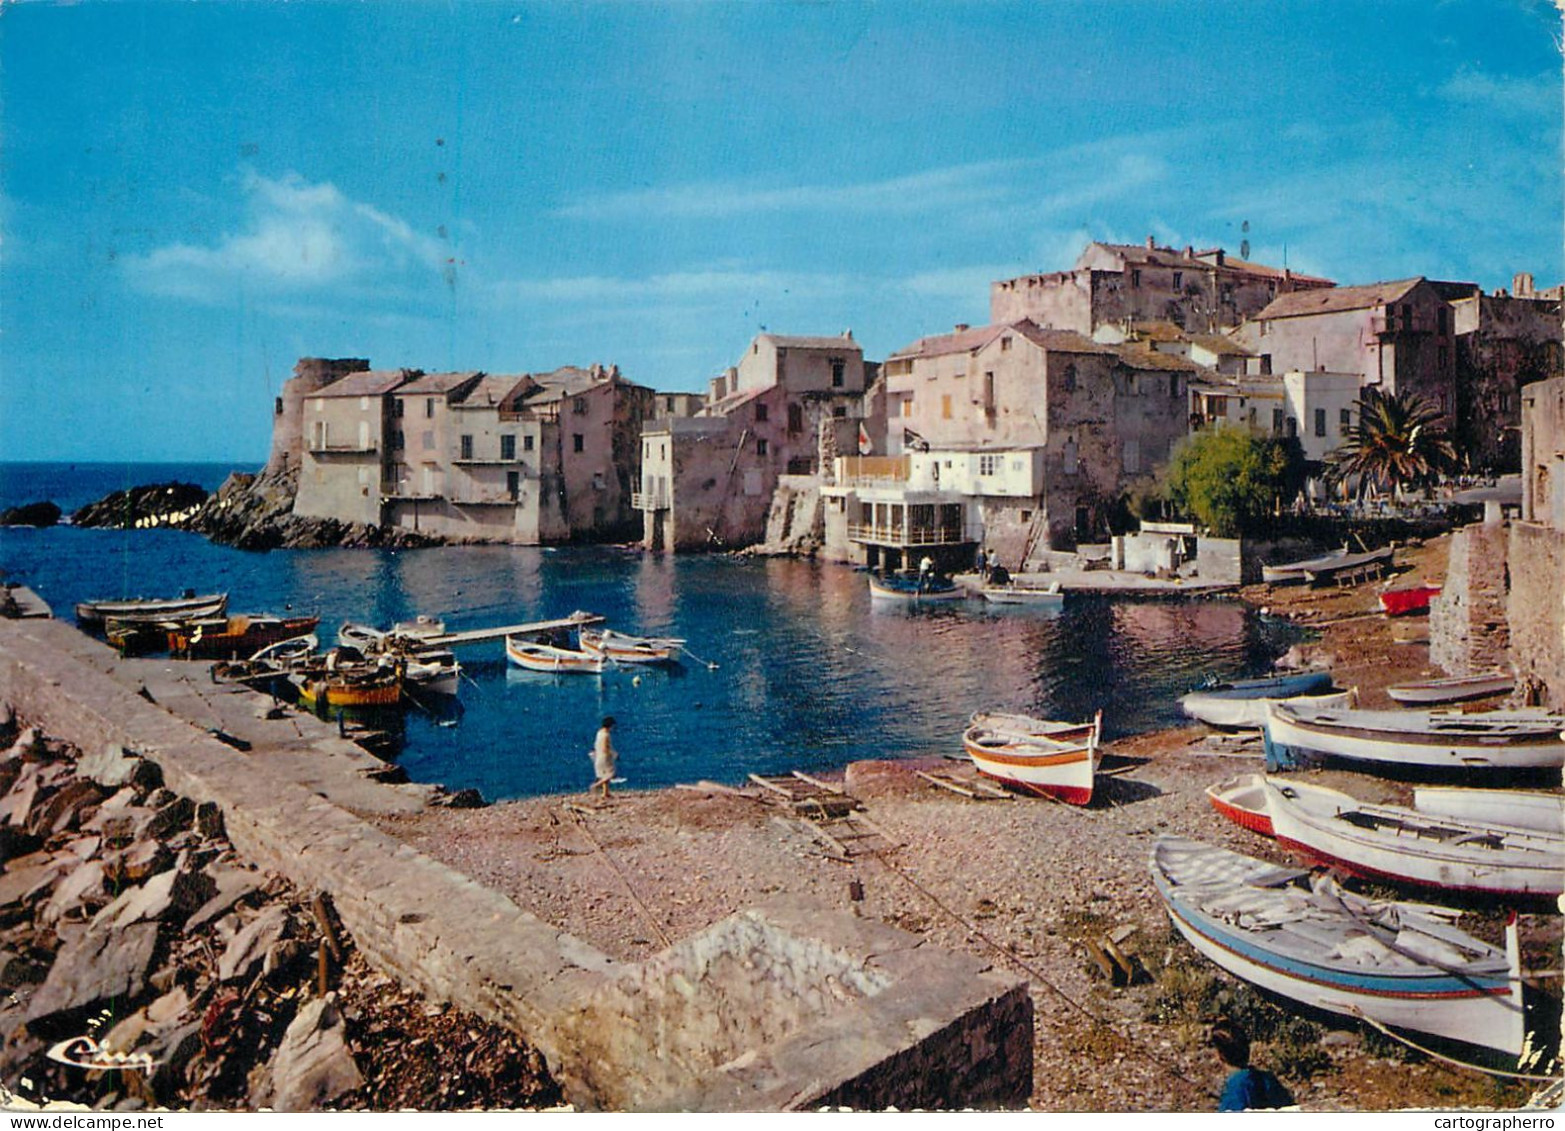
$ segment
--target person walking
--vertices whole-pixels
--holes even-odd
[[[1294,1097],[1273,1073],[1250,1066],[1250,1040],[1244,1029],[1231,1019],[1223,1018],[1214,1025],[1208,1040],[1225,1064],[1235,1069],[1225,1083],[1218,1107],[1219,1112],[1253,1110],[1274,1110],[1296,1106]]]
[[[610,785],[616,773],[617,755],[612,743],[611,733],[615,725],[615,719],[611,716],[606,716],[603,720],[596,734],[593,747],[590,753],[595,774],[594,789],[601,787],[603,801],[607,802],[610,791]]]

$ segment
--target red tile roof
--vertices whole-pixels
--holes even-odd
[[[346,397],[379,396],[402,384],[408,377],[408,372],[401,370],[389,371],[362,371],[351,374],[309,395],[313,397]]]
[[[990,325],[921,338],[910,345],[894,352],[888,360],[941,356],[978,350],[1007,333],[1017,333],[1043,349],[1061,352],[1105,354],[1114,352],[1073,331],[1044,329],[1028,318],[1014,323]]]
[[[1258,321],[1371,308],[1399,301],[1424,280],[1422,276],[1414,278],[1355,286],[1314,289],[1280,295],[1255,316],[1254,320]]]

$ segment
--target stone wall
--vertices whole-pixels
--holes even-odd
[[[1453,677],[1508,667],[1509,633],[1507,625],[1507,607],[1510,578],[1506,565],[1507,529],[1496,522],[1465,527],[1452,534],[1446,578],[1441,593],[1430,602],[1430,661]]]
[[[1541,703],[1555,710],[1565,710],[1565,531],[1528,523],[1514,523],[1509,529],[1509,573],[1511,584],[1508,607],[1511,661],[1524,694],[1531,686]]]
[[[419,853],[269,767],[263,746],[242,754],[94,668],[89,650],[103,647],[55,620],[0,621],[0,702],[52,735],[90,752],[111,745],[133,750],[159,765],[168,788],[192,801],[218,805],[231,842],[245,857],[308,891],[325,891],[365,959],[436,1002],[448,1002],[519,1032],[544,1053],[572,1103],[591,1108],[778,1110],[845,1096],[878,1106],[1022,1104],[1030,1091],[1032,1028],[1027,987],[970,956],[939,950],[904,932],[837,913],[778,909],[740,913],[641,965],[616,962],[456,871]]]

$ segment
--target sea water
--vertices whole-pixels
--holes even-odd
[[[534,621],[589,610],[624,632],[684,637],[688,646],[677,667],[614,667],[599,675],[530,673],[508,665],[500,641],[460,649],[464,672],[458,702],[409,707],[403,714],[400,763],[414,780],[476,788],[491,800],[584,790],[592,778],[588,749],[602,717],[614,715],[620,773],[632,789],[709,779],[739,785],[748,775],[828,770],[854,760],[961,754],[960,734],[973,711],[1002,708],[1050,718],[1085,720],[1101,708],[1110,738],[1183,722],[1176,700],[1205,676],[1258,674],[1292,641],[1234,600],[1147,602],[1072,597],[1060,613],[962,602],[908,609],[871,603],[865,574],[841,565],[732,556],[646,554],[621,548],[468,546],[392,551],[354,549],[242,552],[178,530],[0,529],[0,568],[10,580],[29,585],[67,621],[80,600],[226,591],[232,612],[319,614],[322,642],[332,642],[343,620],[383,627],[418,614],[441,617],[452,631]],[[0,464],[0,508],[51,498],[68,511],[118,488],[175,480],[216,488],[228,466]]]

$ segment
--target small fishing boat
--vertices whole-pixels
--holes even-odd
[[[1405,768],[1457,770],[1521,770],[1565,767],[1565,717],[1530,711],[1461,714],[1418,710],[1307,709],[1284,702],[1271,705],[1264,731],[1267,770],[1293,769],[1329,758]]]
[[[1204,956],[1231,974],[1266,991],[1316,1009],[1355,1019],[1366,1018],[1392,1029],[1451,1040],[1513,1056],[1521,1055],[1527,1031],[1515,924],[1509,926],[1504,950],[1455,928],[1452,912],[1422,904],[1372,900],[1342,890],[1325,875],[1307,883],[1309,874],[1180,837],[1162,835],[1154,844],[1150,864],[1153,881],[1177,930]]]
[[[525,669],[539,672],[598,674],[602,672],[607,661],[602,655],[596,655],[580,650],[509,635],[506,639],[506,655],[511,662]]]
[[[1501,824],[1565,837],[1565,794],[1531,790],[1493,789],[1446,786],[1419,786],[1414,789],[1414,808],[1421,813],[1448,816],[1458,819]]]
[[[1311,783],[1265,779],[1266,804],[1279,844],[1313,863],[1337,867],[1357,876],[1447,890],[1514,896],[1555,897],[1565,892],[1565,836],[1488,822],[1425,813],[1399,807],[1363,803],[1342,792]]]
[[[1435,705],[1462,702],[1491,697],[1509,693],[1514,687],[1514,677],[1502,672],[1497,671],[1478,675],[1433,679],[1400,684],[1386,688],[1387,695],[1397,702],[1409,705]]]
[[[259,690],[275,690],[287,681],[290,672],[305,666],[314,655],[319,645],[318,637],[312,633],[273,644],[261,649],[247,659],[219,660],[209,668],[214,683],[242,683]]]
[[[1193,692],[1180,699],[1181,707],[1185,714],[1211,726],[1230,729],[1260,729],[1264,727],[1271,704],[1284,702],[1312,708],[1343,708],[1355,706],[1357,699],[1356,687],[1345,691],[1319,695],[1307,695],[1276,698],[1254,698],[1225,696],[1219,693]]]
[[[404,672],[404,683],[407,690],[414,694],[424,693],[437,695],[454,696],[459,693],[462,668],[454,653],[448,649],[434,649],[415,652],[401,656]]]
[[[188,591],[179,598],[139,598],[119,600],[100,600],[77,603],[75,610],[78,623],[85,627],[102,626],[114,621],[123,624],[219,617],[226,613],[228,597],[226,593],[198,595]]]
[[[1286,672],[1264,677],[1233,680],[1208,679],[1192,691],[1210,696],[1237,699],[1284,699],[1300,696],[1327,693],[1332,687],[1332,675],[1325,670],[1313,670]]]
[[[196,660],[234,659],[252,656],[256,651],[272,644],[297,638],[312,632],[320,621],[317,616],[283,617],[264,615],[238,615],[220,619],[203,620],[181,626],[167,634],[167,648],[174,658]]]
[[[611,629],[584,629],[579,632],[580,647],[587,653],[601,656],[610,662],[624,664],[661,664],[674,662],[678,652],[686,642],[683,638],[643,637],[621,633]]]
[[[966,598],[966,592],[948,577],[932,576],[921,577],[910,573],[894,573],[881,576],[871,575],[869,579],[870,594],[873,599],[889,602],[922,603],[960,600]]]
[[[1267,807],[1263,776],[1258,774],[1246,774],[1209,786],[1205,791],[1211,805],[1218,813],[1242,827],[1268,837],[1275,835]]]
[[[1077,805],[1089,804],[1100,755],[1101,710],[1090,723],[1080,724],[1037,719],[1022,715],[983,712],[974,716],[963,736],[963,746],[979,773],[1010,786]]]
[[[1362,553],[1351,553],[1345,548],[1311,558],[1275,565],[1263,565],[1262,580],[1268,584],[1318,583],[1352,570],[1363,570],[1367,572],[1382,570],[1391,564],[1394,548],[1388,547]]]
[[[319,647],[319,638],[313,632],[301,636],[277,642],[261,649],[251,656],[250,660],[258,662],[269,662],[285,666],[294,666],[312,656]]]
[[[1443,587],[1438,584],[1425,584],[1397,590],[1390,590],[1380,594],[1379,600],[1383,610],[1387,616],[1402,616],[1428,612],[1431,599],[1441,593]]]
[[[982,597],[991,603],[1009,605],[1021,605],[1049,609],[1063,608],[1065,596],[1057,580],[1046,587],[1031,587],[1015,585],[997,586],[986,586],[981,589]]]
[[[290,670],[289,679],[297,688],[300,701],[313,709],[325,707],[359,708],[397,706],[402,699],[404,670],[401,662],[382,657],[370,662],[354,649],[338,646],[317,661]]]

